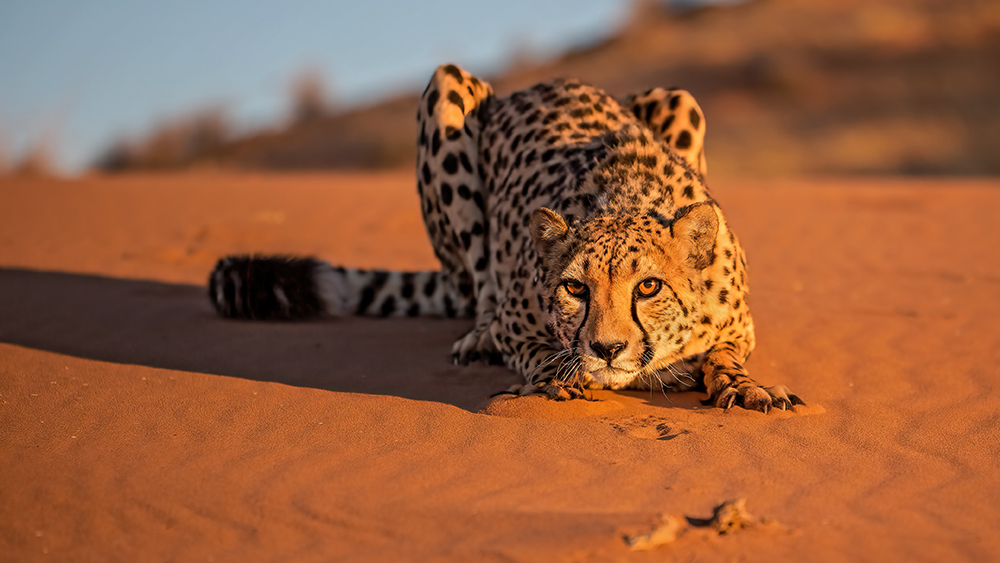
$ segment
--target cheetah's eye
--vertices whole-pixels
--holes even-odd
[[[588,292],[588,289],[586,285],[576,280],[566,280],[563,284],[567,291],[571,295],[578,298],[582,298],[586,296]]]
[[[653,278],[649,278],[639,283],[636,287],[636,291],[639,297],[648,298],[655,296],[660,290],[662,286],[662,282],[660,280]]]

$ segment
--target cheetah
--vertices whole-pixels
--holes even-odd
[[[497,98],[489,84],[451,63],[437,68],[418,105],[417,184],[426,229],[441,267],[440,271],[410,272],[348,269],[311,258],[232,256],[220,259],[209,279],[209,296],[221,317],[258,319],[296,319],[320,315],[431,316],[474,318],[473,328],[452,346],[454,361],[464,364],[480,359],[503,363],[523,376],[525,382],[508,392],[575,399],[584,388],[700,390],[709,394],[705,403],[727,409],[736,406],[759,411],[792,408],[803,401],[782,386],[762,387],[749,377],[743,364],[755,346],[754,327],[747,300],[748,287],[744,250],[706,187],[705,116],[694,98],[685,90],[657,88],[619,100],[576,80],[556,80]]]

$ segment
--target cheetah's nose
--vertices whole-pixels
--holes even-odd
[[[619,341],[604,343],[595,341],[590,343],[590,348],[600,357],[605,360],[610,364],[627,346],[627,343]]]

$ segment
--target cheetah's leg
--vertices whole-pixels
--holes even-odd
[[[495,317],[496,289],[489,272],[489,258],[486,213],[486,192],[479,171],[479,141],[485,115],[492,95],[492,87],[454,65],[449,64],[437,68],[423,95],[418,111],[418,129],[417,182],[426,227],[436,254],[441,261],[444,272],[457,283],[469,288],[476,303],[476,324],[472,330],[453,345],[453,354],[457,362],[465,363],[483,356],[494,357],[496,350],[489,328]]]
[[[742,364],[746,354],[741,353],[737,345],[730,342],[723,342],[711,347],[702,366],[704,381],[709,397],[709,402],[718,407],[728,409],[735,405],[751,410],[757,410],[765,413],[772,408],[791,408],[804,402],[782,385],[764,388],[750,378]]]
[[[686,90],[655,88],[642,93],[629,95],[622,101],[622,105],[632,111],[635,116],[687,161],[690,166],[704,178],[707,173],[707,165],[704,152],[704,139],[706,128],[704,114],[694,97]]]

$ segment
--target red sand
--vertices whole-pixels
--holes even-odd
[[[709,182],[748,252],[759,346],[748,367],[760,382],[786,384],[810,403],[796,413],[725,412],[699,406],[702,395],[596,392],[596,402],[486,398],[518,379],[498,366],[452,367],[447,350],[468,323],[460,321],[343,319],[297,324],[254,324],[216,319],[200,286],[219,254],[250,251],[308,253],[355,267],[434,268],[409,173],[375,175],[186,175],[95,177],[72,182],[0,178],[0,308],[0,561],[334,561],[774,561],[983,561],[1000,559],[1000,243],[1000,181],[880,180],[755,182],[718,179]],[[663,512],[708,519],[715,504],[743,496],[751,513],[783,524],[724,536],[689,535],[651,552],[629,552],[622,536],[649,531]]]

